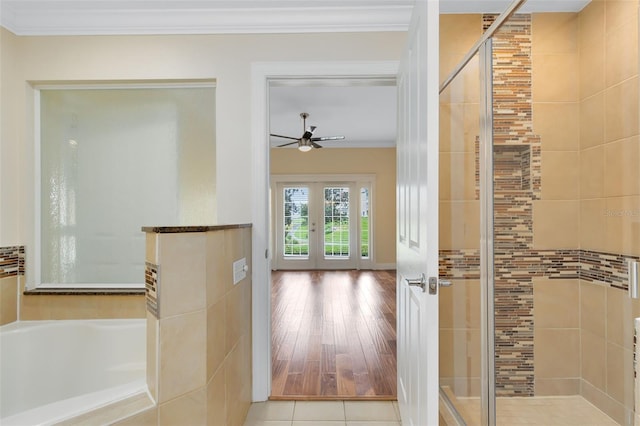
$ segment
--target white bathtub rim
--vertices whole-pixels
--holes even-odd
[[[4,426],[21,426],[25,425],[36,426],[49,426],[90,412],[143,393],[149,395],[146,380],[142,379],[130,383],[71,398],[42,406],[0,419],[0,423]],[[92,403],[87,403],[87,401],[96,401]],[[113,398],[114,393],[117,397]]]
[[[76,324],[90,324],[97,327],[104,326],[108,327],[119,326],[123,327],[134,326],[139,326],[142,324],[146,324],[146,318],[119,318],[117,319],[75,319],[53,320],[19,320],[0,326],[0,334],[10,332],[22,330],[26,328],[37,327],[48,327],[67,324],[71,323]]]

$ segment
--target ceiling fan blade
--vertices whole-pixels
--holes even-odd
[[[315,148],[317,149],[322,148],[322,146],[312,141],[310,141],[311,145]]]
[[[277,137],[281,138],[294,140],[298,141],[300,139],[298,138],[297,138],[286,136],[275,134],[271,134],[269,135],[273,137]]]
[[[311,141],[326,141],[339,140],[343,140],[346,138],[343,136],[331,136],[329,137],[319,137],[311,138]]]
[[[297,140],[293,142],[292,142],[279,145],[275,146],[278,147],[283,147],[299,143],[299,141]]]

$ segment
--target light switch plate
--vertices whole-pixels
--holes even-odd
[[[234,285],[245,278],[247,273],[248,268],[246,262],[246,258],[241,258],[233,263],[233,277]]]

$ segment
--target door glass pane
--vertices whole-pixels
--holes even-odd
[[[283,190],[283,209],[284,213],[283,217],[284,243],[283,252],[285,257],[308,257],[309,253],[309,215],[308,211],[309,197],[309,189],[306,187],[285,187]]]
[[[323,245],[325,258],[348,257],[349,255],[350,238],[349,225],[349,187],[324,187],[324,232]]]
[[[360,255],[362,259],[367,259],[370,257],[369,252],[369,202],[369,188],[361,188],[360,193],[361,198],[360,201]]]
[[[477,54],[440,96],[440,141],[439,194],[440,198],[439,247],[440,277],[453,283],[450,287],[441,287],[439,291],[439,363],[441,406],[441,415],[447,425],[455,425],[462,421],[470,425],[481,424],[481,317],[480,254],[480,218],[478,152],[480,129],[478,93],[479,59]],[[465,52],[469,47],[451,31],[441,34],[441,52]],[[441,28],[450,28],[458,22],[459,16],[441,16]]]

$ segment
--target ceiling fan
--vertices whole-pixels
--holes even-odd
[[[299,115],[303,120],[303,135],[299,138],[274,134],[270,134],[270,136],[292,140],[295,141],[279,145],[276,147],[284,147],[298,143],[298,149],[303,152],[309,151],[313,148],[322,148],[322,146],[316,143],[317,141],[340,140],[346,139],[342,136],[313,137],[313,133],[317,126],[306,126],[306,120],[310,115],[304,111]]]

